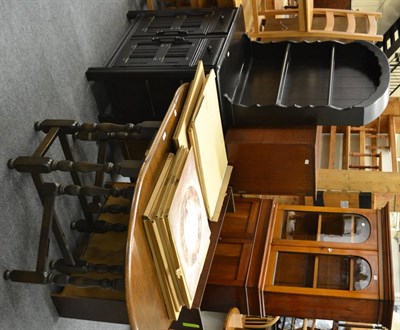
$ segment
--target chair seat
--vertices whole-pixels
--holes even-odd
[[[234,307],[230,309],[225,320],[224,327],[225,330],[233,330],[238,328],[241,329],[243,328],[242,316],[240,313],[239,309],[235,307]]]
[[[279,320],[280,316],[268,316],[264,317],[241,314],[239,309],[236,307],[232,307],[229,311],[225,319],[224,325],[224,329],[227,330],[252,329],[267,329],[273,325]]]

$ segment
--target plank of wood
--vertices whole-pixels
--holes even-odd
[[[392,172],[399,172],[397,157],[398,157],[397,153],[396,142],[396,125],[395,120],[393,115],[389,116],[389,126],[388,131],[389,139],[389,143],[391,154]]]
[[[318,190],[330,190],[353,191],[387,192],[397,193],[399,189],[400,173],[386,172],[357,171],[351,170],[324,169],[318,169],[317,174]]]
[[[328,168],[331,169],[335,168],[335,164],[336,148],[336,133],[337,127],[335,126],[331,126],[330,129],[330,136],[329,155]]]
[[[375,35],[377,34],[377,30],[378,26],[377,25],[377,21],[376,17],[372,15],[368,15],[367,17],[368,17],[369,28],[368,33],[370,35]]]
[[[355,17],[353,13],[347,13],[347,17],[348,25],[346,32],[349,33],[354,33],[355,31],[356,24]]]
[[[365,139],[366,137],[365,130],[360,130],[359,135],[359,152],[360,154],[364,154],[365,152]],[[365,166],[365,158],[363,157],[359,157],[359,165],[361,166]],[[373,166],[375,166],[374,164]]]
[[[343,145],[342,164],[342,169],[347,170],[349,169],[349,162],[350,144],[351,128],[350,126],[346,126],[345,129],[343,141]]]
[[[260,38],[264,41],[275,40],[286,40],[289,38],[295,40],[333,40],[331,39],[344,41],[353,40],[378,41],[383,41],[383,36],[379,35],[371,35],[363,33],[356,33],[350,34],[344,31],[326,31],[312,30],[308,32],[302,31],[264,31],[260,32],[258,28],[253,31],[249,32],[248,34],[250,38]]]
[[[324,30],[327,31],[333,31],[334,26],[335,22],[335,20],[333,12],[329,11],[327,11],[326,14],[326,25]]]

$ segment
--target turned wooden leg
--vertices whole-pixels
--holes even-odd
[[[123,161],[117,164],[116,163],[116,168],[115,170],[116,174],[120,174],[122,176],[133,178],[137,178],[137,177],[142,166],[143,165],[143,161],[133,160],[123,160]]]
[[[61,286],[65,286],[70,285],[85,288],[92,287],[96,287],[106,289],[111,289],[119,291],[124,291],[125,287],[123,279],[116,279],[112,280],[108,279],[94,279],[86,277],[72,276],[64,274],[57,274],[51,273],[48,278],[48,283]]]
[[[8,168],[15,169],[20,172],[37,173],[49,173],[57,170],[65,172],[80,172],[84,173],[101,171],[110,174],[119,174],[128,177],[137,177],[143,162],[134,160],[125,160],[119,163],[115,164],[109,162],[101,164],[86,162],[76,162],[65,160],[56,161],[48,157],[36,157],[22,156],[15,159],[10,159],[8,162]]]
[[[14,159],[10,159],[8,162],[8,167],[16,170],[20,172],[37,173],[49,173],[57,170],[67,172],[84,172],[103,171],[107,173],[112,173],[115,167],[113,163],[98,164],[87,162],[75,162],[67,160],[56,161],[48,157],[39,157],[21,156]]]
[[[77,221],[71,222],[70,227],[71,229],[76,230],[79,232],[94,233],[120,232],[125,232],[127,229],[127,225],[119,223],[110,223],[103,220],[97,220],[94,222],[89,222],[84,219],[82,219]]]
[[[120,125],[111,123],[100,123],[102,124],[94,123],[83,123],[77,122],[73,120],[59,120],[47,119],[40,122],[36,122],[34,126],[36,131],[41,131],[45,133],[49,132],[51,128],[58,128],[62,134],[72,134],[80,131],[93,132],[126,132],[130,133],[131,132],[138,131],[141,127],[137,127],[133,124],[129,123],[124,125]]]
[[[128,199],[133,199],[134,187],[129,187],[123,188],[113,187],[107,188],[109,187],[89,186],[67,185],[59,185],[58,190],[59,195],[84,196],[89,196],[93,197],[98,196],[112,196],[117,198],[122,197]]]
[[[111,289],[120,291],[124,291],[125,286],[123,278],[110,280],[111,279],[94,279],[86,277],[72,276],[65,274],[59,274],[43,272],[35,272],[14,270],[12,271],[6,270],[3,274],[4,280],[9,280],[13,282],[17,282],[37,284],[53,284],[61,286],[65,286],[70,285],[80,287],[96,287],[106,289]]]
[[[88,211],[92,213],[103,213],[120,214],[118,213],[129,214],[130,212],[130,205],[125,205],[109,204],[93,203],[89,203],[88,206]]]
[[[106,141],[134,140],[142,140],[151,139],[157,131],[161,123],[162,122],[154,122],[150,121],[137,124],[131,129],[129,124],[125,125],[119,125],[107,123],[98,124],[94,129],[94,127],[86,128],[88,124],[84,124],[81,130],[74,134],[74,137],[77,139],[87,141],[97,141],[101,140]]]
[[[10,281],[15,282],[27,283],[38,284],[47,284],[47,279],[48,273],[43,271],[33,271],[13,270],[6,270],[3,274],[3,278]]]
[[[77,274],[85,274],[90,272],[103,273],[124,274],[124,265],[115,265],[97,264],[93,264],[88,262],[84,260],[76,260],[76,262],[73,266],[66,263],[64,259],[59,259],[56,261],[52,261],[49,266],[51,270],[56,270],[61,273],[66,274],[76,273]]]
[[[153,133],[157,128],[158,129],[161,123],[160,121],[146,121],[142,123],[137,124],[129,123],[125,124],[103,123],[80,123],[73,120],[58,120],[48,119],[40,122],[36,122],[34,126],[36,131],[41,131],[45,133],[49,132],[51,128],[58,128],[62,134],[72,134],[78,132],[103,132],[107,133],[118,132],[125,132],[127,133],[142,132],[150,129]]]
[[[37,131],[41,131],[45,133],[49,132],[51,128],[58,128],[60,133],[65,134],[72,134],[76,132],[81,128],[82,124],[73,120],[45,120],[40,122],[36,122],[34,125],[35,130]]]

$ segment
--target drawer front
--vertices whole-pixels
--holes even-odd
[[[128,41],[117,56],[111,67],[121,67],[138,68],[143,69],[147,67],[152,69],[174,67],[186,67],[195,66],[199,60],[203,60],[204,65],[211,65],[215,64],[221,51],[224,42],[224,38],[209,38],[205,39],[193,38],[171,37],[156,37],[149,39],[141,39],[135,38]]]

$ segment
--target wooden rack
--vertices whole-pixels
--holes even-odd
[[[374,42],[383,40],[383,36],[377,34],[377,20],[381,18],[381,13],[377,12],[365,12],[348,10],[325,8],[314,8],[314,1],[310,0],[298,1],[298,9],[267,9],[267,0],[252,0],[252,28],[249,32],[250,38],[258,38],[264,41],[279,40],[340,40],[344,41],[363,40]],[[270,25],[277,28],[270,30]],[[283,14],[287,18],[281,18]]]

